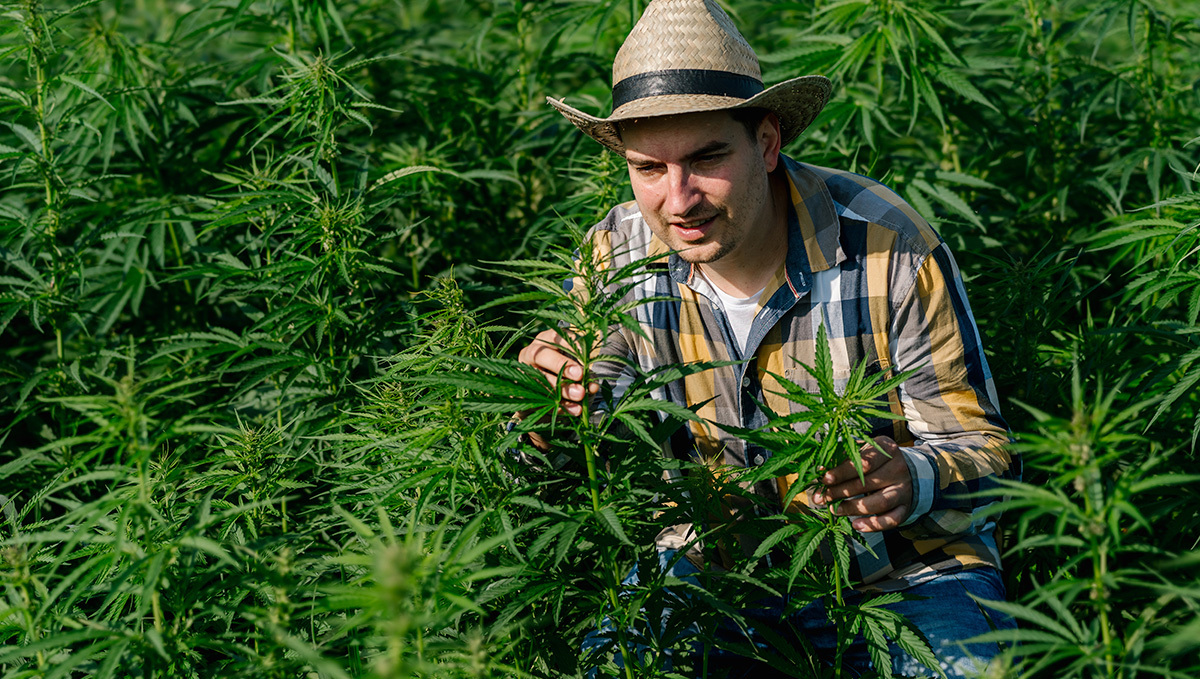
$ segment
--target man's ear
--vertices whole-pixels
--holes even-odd
[[[768,172],[774,171],[778,163],[782,142],[782,134],[779,120],[775,113],[770,112],[760,122],[756,135],[756,139],[762,152],[765,165]]]

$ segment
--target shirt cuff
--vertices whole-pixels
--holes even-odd
[[[901,453],[908,468],[912,479],[912,498],[911,511],[901,527],[913,524],[929,512],[933,503],[935,492],[936,476],[934,467],[930,459],[913,448],[901,447]]]
[[[509,455],[523,464],[530,464],[531,460],[525,451],[520,446],[526,446],[533,447],[532,443],[526,433],[520,433],[511,441],[516,445],[510,445],[505,449]],[[504,429],[506,437],[512,436],[521,420],[514,414],[506,423]]]

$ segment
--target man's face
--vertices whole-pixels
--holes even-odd
[[[655,234],[686,261],[694,263],[711,263],[731,253],[756,229],[768,229],[771,204],[768,174],[778,162],[777,129],[772,118],[763,121],[754,140],[747,133],[746,128],[725,111],[642,119],[621,128],[633,191],[643,216]]]

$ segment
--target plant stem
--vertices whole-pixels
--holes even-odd
[[[53,155],[49,132],[45,120],[45,91],[47,82],[44,62],[41,50],[41,43],[40,39],[33,43],[36,86],[36,113],[42,151],[43,164],[43,175],[46,205],[51,217],[51,236],[56,232],[58,222],[56,208],[56,193],[54,189],[52,177]],[[40,30],[35,30],[33,34],[40,38],[41,34]]]
[[[833,567],[835,600],[839,607],[843,605],[844,601],[842,591],[842,567],[837,558],[835,549],[833,557]],[[837,505],[835,504],[828,508],[828,527],[826,534],[836,539],[850,539],[848,538],[839,538],[839,534],[833,528],[840,519],[834,512]]]
[[[593,512],[598,515],[601,509],[599,495],[599,482],[595,458],[598,452],[592,434],[588,406],[585,397],[579,417],[579,429],[580,439],[583,443],[590,494]],[[606,569],[609,574],[609,582],[605,584],[608,598],[614,614],[619,606],[619,596],[614,582],[620,583],[622,578],[611,558],[611,554],[605,553],[604,558]],[[623,662],[626,679],[633,679],[631,663],[624,626],[619,624],[615,625],[618,638],[618,646]],[[590,366],[586,360],[582,368],[584,376],[590,374]],[[580,355],[587,356],[589,352]]]
[[[834,579],[835,593],[835,600],[839,606],[843,604],[842,586],[841,579],[841,572],[840,567],[835,564],[835,575]]]
[[[31,644],[38,641],[40,637],[37,632],[37,629],[33,618],[29,612],[32,606],[32,599],[26,586],[22,584],[17,587],[23,604],[22,611],[22,615],[26,624],[26,631]],[[39,670],[46,668],[46,660],[43,650],[37,650],[36,655]]]
[[[416,634],[417,658],[418,666],[424,666],[424,628],[420,625],[415,626]]]
[[[154,618],[154,629],[161,634],[163,631],[163,616],[161,604],[160,592],[156,589],[151,594],[152,610]]]
[[[168,221],[166,228],[170,236],[174,252],[176,256],[177,262],[182,271],[185,265],[182,254],[177,234],[175,232],[175,225]],[[189,295],[192,293],[192,287],[189,280],[185,278],[183,281],[185,289]]]
[[[596,453],[593,445],[589,443],[585,443],[584,448],[588,478],[589,490],[592,503],[593,512],[600,513],[599,486],[595,459]],[[582,417],[586,417],[586,406],[585,404]]]
[[[841,566],[837,559],[836,550],[834,550],[833,576],[835,600],[839,608],[839,613],[844,602],[842,590],[842,571]],[[842,659],[844,651],[843,644],[843,634],[839,625],[837,658],[835,664],[836,667],[835,674],[836,679],[841,679],[843,664]],[[834,531],[831,530],[827,533],[835,539],[845,539]],[[832,519],[831,525],[837,520],[830,509],[830,515]]]
[[[1107,550],[1100,544],[1093,546],[1093,570],[1092,597],[1096,600],[1105,653],[1106,676],[1119,678],[1120,675],[1114,673],[1113,634],[1109,622],[1107,598],[1103,581],[1104,576],[1107,571]]]
[[[524,2],[516,6],[517,16],[516,29],[520,59],[518,70],[518,99],[521,111],[526,111],[530,109],[529,88],[529,73],[533,66],[530,57],[530,32],[529,21],[526,16],[527,6]]]

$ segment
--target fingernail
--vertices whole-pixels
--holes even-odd
[[[574,399],[579,399],[583,397],[583,388],[578,385],[573,385],[568,390],[570,397]]]
[[[567,372],[567,376],[571,379],[575,380],[579,380],[582,376],[582,369],[577,366],[573,366],[568,368]]]

